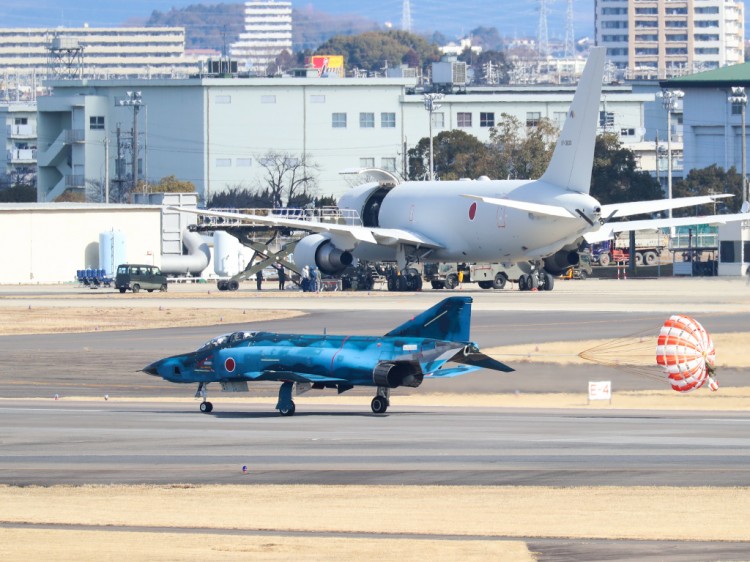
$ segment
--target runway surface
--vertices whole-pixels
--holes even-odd
[[[4,450],[0,462],[0,483],[23,485],[35,484],[138,483],[386,484],[616,486],[670,486],[680,482],[716,486],[747,486],[750,482],[750,413],[611,412],[405,407],[394,405],[387,415],[372,415],[366,397],[361,405],[322,406],[298,403],[298,414],[291,418],[278,417],[271,404],[223,404],[210,415],[200,414],[195,404],[34,401],[0,401],[0,437]]]

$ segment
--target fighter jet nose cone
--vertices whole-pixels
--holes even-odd
[[[157,368],[158,366],[158,362],[149,365],[143,368],[142,371],[150,375],[155,376],[160,376],[160,375]]]

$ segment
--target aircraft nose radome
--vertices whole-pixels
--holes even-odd
[[[160,362],[156,362],[149,365],[143,368],[142,371],[150,375],[155,376],[161,376],[158,371],[158,367]]]

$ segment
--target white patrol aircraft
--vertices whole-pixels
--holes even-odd
[[[341,272],[356,259],[372,261],[396,261],[402,270],[411,262],[489,262],[523,266],[526,273],[518,283],[525,289],[552,289],[553,275],[577,263],[579,244],[609,239],[616,232],[705,223],[715,224],[750,218],[748,214],[720,215],[698,217],[612,222],[623,217],[709,203],[724,195],[690,197],[603,205],[589,195],[605,56],[604,48],[593,48],[579,83],[549,166],[541,178],[534,180],[412,181],[388,186],[370,183],[354,188],[339,200],[339,209],[356,211],[362,224],[335,224],[271,216],[259,216],[207,210],[196,211],[203,215],[240,219],[249,223],[302,230],[312,232],[297,244],[293,256],[295,265],[315,267],[327,275]]]

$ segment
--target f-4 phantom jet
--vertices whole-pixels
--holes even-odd
[[[266,381],[281,381],[276,408],[283,417],[295,414],[295,404],[292,397],[295,384],[298,394],[313,389],[336,388],[339,394],[358,386],[376,387],[376,394],[371,403],[372,412],[384,413],[389,406],[390,390],[399,387],[419,387],[425,379],[459,376],[482,368],[505,372],[515,371],[511,367],[480,352],[478,346],[470,340],[471,297],[450,297],[382,336],[359,336],[288,334],[242,331],[220,336],[209,341],[196,351],[159,360],[145,367],[143,371],[171,382],[199,384],[196,397],[204,397],[200,407],[201,412],[211,412],[214,406],[206,400],[206,386],[216,381],[227,391],[243,392],[248,390],[247,382]]]

